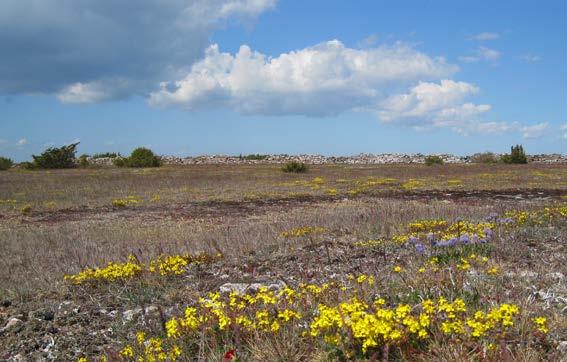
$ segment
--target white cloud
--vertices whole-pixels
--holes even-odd
[[[442,80],[439,84],[423,82],[412,88],[409,93],[394,95],[381,102],[378,113],[380,119],[386,122],[399,122],[415,127],[426,128],[430,127],[437,128],[442,127],[449,128],[461,133],[475,133],[496,134],[505,132],[511,128],[507,123],[499,122],[484,122],[480,120],[480,116],[491,109],[491,105],[485,104],[478,105],[469,102],[465,102],[465,98],[478,93],[478,87],[465,82],[458,82],[450,80]]]
[[[174,83],[162,83],[160,91],[151,94],[149,102],[155,106],[178,106],[189,110],[221,106],[230,108],[245,114],[286,115],[299,114],[311,116],[334,115],[348,110],[374,107],[377,101],[420,80],[433,80],[447,77],[458,70],[457,66],[446,63],[443,57],[434,58],[399,43],[389,47],[384,46],[368,49],[355,49],[346,47],[337,39],[283,54],[273,58],[252,50],[244,44],[235,55],[220,52],[217,45],[212,45],[207,51],[204,59],[196,63],[184,78]]]
[[[126,79],[108,79],[84,83],[78,82],[67,86],[60,91],[57,95],[58,100],[65,104],[85,104],[113,100],[117,100],[127,98],[131,93],[134,88],[132,82]]]
[[[348,48],[337,39],[309,47],[270,57],[252,50],[246,45],[241,46],[236,54],[222,53],[216,44],[208,48],[203,59],[193,65],[185,75],[175,82],[162,82],[159,91],[151,93],[148,103],[157,107],[178,107],[189,111],[212,108],[227,108],[243,114],[284,116],[282,115],[330,116],[349,111],[363,111],[375,113],[381,121],[419,129],[446,128],[465,134],[473,133],[494,134],[519,131],[533,137],[539,132],[538,127],[530,126],[523,127],[517,122],[486,121],[482,117],[491,110],[490,104],[476,104],[468,100],[479,92],[479,88],[473,84],[448,78],[458,70],[456,65],[448,64],[443,57],[432,57],[401,43],[392,45],[361,49]],[[486,60],[496,60],[501,53],[481,46],[479,53]]]
[[[16,146],[21,147],[22,147],[28,144],[28,143],[27,139],[23,138],[21,139],[16,142]]]
[[[483,32],[472,36],[467,39],[472,40],[483,41],[490,40],[494,40],[499,38],[501,36],[497,33],[493,32]]]
[[[482,46],[480,47],[479,48],[478,53],[482,59],[489,61],[495,61],[499,59],[501,55],[502,54],[498,51]]]
[[[495,62],[500,58],[501,54],[499,51],[482,46],[480,46],[473,55],[458,56],[458,60],[465,63],[473,63],[481,61]]]
[[[533,63],[541,61],[543,59],[541,56],[532,54],[524,54],[526,55],[522,55],[518,56],[518,59],[528,63]]]
[[[522,131],[522,136],[525,138],[538,138],[542,136],[545,132],[549,126],[547,122],[543,123],[541,123],[529,126],[524,126],[520,128],[521,133]]]

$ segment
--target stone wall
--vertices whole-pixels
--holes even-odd
[[[268,155],[264,160],[247,160],[238,156],[214,155],[207,155],[183,158],[172,156],[162,156],[163,164],[174,165],[223,164],[283,164],[292,161],[296,161],[314,165],[323,164],[358,164],[362,165],[375,164],[423,164],[427,155],[421,154],[402,154],[395,153],[391,154],[362,154],[351,156],[296,155]],[[541,154],[539,155],[529,155],[528,160],[534,163],[557,164],[567,164],[567,155],[555,154],[547,155]],[[448,154],[441,154],[440,157],[448,164],[460,164],[471,163],[471,156],[456,156]],[[112,166],[112,158],[99,158],[97,159],[88,159],[91,164],[103,166]]]

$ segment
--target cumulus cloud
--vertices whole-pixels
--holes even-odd
[[[546,121],[545,123],[541,123],[533,125],[521,127],[520,130],[522,132],[522,136],[525,138],[538,138],[542,136],[548,128],[549,125]]]
[[[16,146],[21,147],[22,147],[28,144],[28,143],[27,139],[23,138],[21,139],[16,142]]]
[[[337,39],[310,47],[272,57],[253,51],[247,46],[242,46],[236,54],[222,53],[216,44],[208,48],[204,59],[194,64],[189,73],[179,81],[162,83],[160,90],[151,94],[149,103],[155,106],[177,106],[191,110],[211,107],[224,106],[245,114],[284,115],[297,114],[316,116],[334,115],[352,109],[374,107],[377,101],[420,80],[433,80],[449,76],[458,70],[457,66],[449,64],[441,57],[431,57],[403,44],[365,49],[348,48]]]
[[[476,34],[470,37],[469,36],[469,40],[475,40],[480,41],[493,40],[497,39],[501,36],[498,33],[494,32],[481,32],[483,33]]]
[[[530,54],[527,54],[523,55],[517,56],[519,57],[517,58],[524,62],[529,63],[533,63],[538,62],[542,60],[542,57],[538,55]]]
[[[481,61],[495,62],[500,58],[501,54],[499,51],[482,46],[481,46],[475,51],[474,55],[466,55],[458,57],[459,61],[466,63],[473,63]]]
[[[0,94],[57,93],[62,101],[80,103],[123,98],[137,93],[146,94],[162,79],[175,79],[181,71],[201,57],[209,42],[209,38],[215,29],[235,22],[246,23],[275,6],[277,0],[137,0],[134,8],[127,2],[107,0],[3,0],[0,13]]]
[[[337,40],[333,40],[270,58],[243,45],[236,54],[222,53],[216,44],[209,47],[204,58],[195,64],[183,78],[174,82],[162,82],[160,90],[150,95],[149,104],[159,107],[179,107],[186,110],[193,110],[222,107],[234,110],[242,114],[328,116],[351,110],[374,112],[381,121],[422,129],[446,127],[462,133],[500,134],[515,128],[507,122],[484,122],[481,117],[492,108],[489,104],[473,104],[467,99],[479,93],[478,87],[470,83],[452,80],[448,78],[458,70],[457,66],[447,63],[443,57],[431,57],[403,44],[362,49],[349,48]]]
[[[509,124],[502,122],[485,122],[481,121],[481,115],[492,108],[487,104],[473,104],[464,100],[470,96],[478,93],[479,89],[474,85],[464,82],[458,82],[451,80],[443,80],[439,83],[422,82],[410,89],[409,93],[396,95],[389,97],[380,104],[379,118],[387,122],[401,122],[419,128],[429,127],[436,128],[442,127],[449,128],[464,134],[473,133],[498,134],[512,129]]]

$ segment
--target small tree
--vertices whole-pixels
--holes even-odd
[[[507,164],[526,164],[528,161],[522,145],[511,146],[511,150],[510,154],[506,154],[501,156],[501,161]]]
[[[6,170],[10,169],[13,165],[13,161],[11,159],[3,157],[0,157],[0,171]]]
[[[134,150],[131,155],[127,158],[126,162],[126,166],[139,168],[146,167],[157,167],[161,166],[161,161],[159,157],[154,154],[152,150],[145,148],[141,147]]]
[[[39,156],[33,155],[33,163],[35,168],[46,169],[56,169],[71,168],[75,167],[75,161],[76,149],[79,143],[76,143],[69,145],[58,148],[49,148],[46,150]]]

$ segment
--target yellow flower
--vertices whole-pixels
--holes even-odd
[[[546,334],[550,331],[549,330],[547,326],[547,318],[543,316],[541,316],[533,319],[533,323],[535,324],[538,331],[542,333]]]
[[[134,352],[132,347],[130,346],[125,346],[120,353],[123,357],[128,358],[133,358],[134,356]]]
[[[495,266],[490,269],[489,269],[487,273],[490,275],[497,275],[499,272],[499,268]]]
[[[400,266],[395,266],[393,269],[394,272],[397,273],[401,273],[402,271],[402,267]]]
[[[176,338],[180,336],[179,324],[177,320],[178,319],[173,318],[166,322],[166,328],[167,336],[170,338]]]
[[[138,344],[142,345],[145,341],[146,336],[144,332],[142,331],[138,331],[136,334],[136,336]]]

